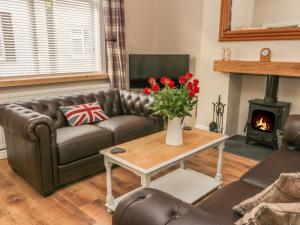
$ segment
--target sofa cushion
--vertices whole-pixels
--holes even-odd
[[[213,193],[208,199],[201,202],[198,207],[207,212],[210,213],[216,217],[222,219],[222,225],[231,225],[235,223],[240,217],[239,215],[232,210],[233,206],[250,197],[262,191],[262,189],[242,182],[238,181],[228,185],[221,189]]]
[[[125,115],[123,116],[118,116],[107,119],[109,120],[102,121],[96,124],[98,127],[107,129],[113,132],[114,140],[115,145],[119,144],[138,138],[155,133],[157,130],[156,120],[146,117],[131,115]]]
[[[72,105],[58,108],[64,113],[64,114],[70,126],[79,126],[83,124],[89,124],[94,123],[100,121],[107,120],[108,118],[104,113],[101,107],[98,102],[92,102],[94,103],[89,103],[77,105]]]
[[[98,153],[102,149],[113,146],[113,139],[112,132],[106,129],[98,127],[94,125],[80,125],[82,126],[70,127],[65,127],[57,129],[57,142],[58,152],[59,164],[64,164],[84,158]]]
[[[281,173],[292,173],[300,171],[300,156],[299,151],[296,151],[288,149],[283,149],[278,151],[273,154],[268,158],[256,166],[241,177],[242,181],[253,185],[261,188],[265,188],[274,182],[279,177]]]

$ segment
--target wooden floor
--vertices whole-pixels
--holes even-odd
[[[54,194],[47,198],[43,198],[36,192],[21,178],[11,170],[7,163],[7,160],[0,160],[0,225],[74,225],[111,225],[111,215],[107,213],[104,205],[106,189],[105,178],[105,173],[100,174],[72,184],[59,190]],[[224,153],[223,167],[224,185],[236,180],[245,172],[256,164],[255,161],[236,156],[229,153]],[[115,196],[123,194],[139,186],[139,179],[133,174],[121,168],[117,168],[113,170],[113,187]],[[216,168],[217,155],[216,150],[211,150],[193,157],[189,162],[187,166],[208,175],[215,176]]]

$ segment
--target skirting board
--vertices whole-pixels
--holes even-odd
[[[197,124],[196,123],[195,128],[196,128],[209,131],[209,127],[203,125]],[[239,135],[235,133],[233,134],[227,134],[225,130],[225,134],[229,136],[230,137],[234,137],[232,136]]]
[[[0,153],[0,160],[8,158],[7,157],[7,151],[5,150],[1,150]]]
[[[196,123],[195,128],[205,130],[207,130],[208,132],[209,128],[209,127],[203,125],[197,124]]]

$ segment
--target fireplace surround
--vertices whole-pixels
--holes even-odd
[[[263,99],[255,99],[249,101],[249,109],[248,118],[246,126],[246,142],[247,144],[253,141],[257,143],[270,146],[275,149],[277,149],[277,139],[276,130],[282,130],[285,122],[289,114],[291,104],[287,102],[283,102],[277,101],[277,97],[279,80],[279,76],[273,76],[269,75],[267,78],[267,84],[265,98]]]

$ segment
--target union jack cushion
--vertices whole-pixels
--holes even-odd
[[[64,114],[68,121],[71,127],[72,126],[78,126],[84,124],[93,123],[99,121],[107,120],[108,118],[104,113],[101,107],[98,102],[93,102],[95,103],[91,103],[79,105],[74,105],[70,106],[60,107],[60,109]]]

